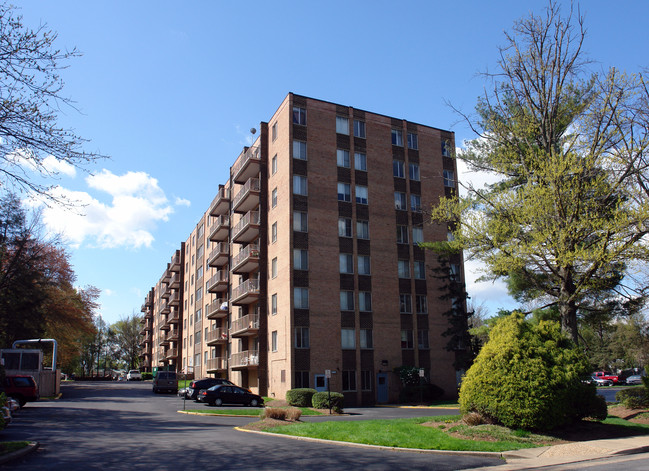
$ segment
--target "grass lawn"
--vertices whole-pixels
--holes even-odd
[[[189,409],[185,412],[191,412],[218,415],[236,415],[259,416],[264,409],[262,408],[239,408],[235,407],[229,408],[221,408],[217,409],[210,407],[206,407],[203,409]],[[299,408],[302,412],[302,416],[312,416],[323,415],[321,412],[307,408]]]
[[[522,430],[512,430],[505,427],[490,425],[469,426],[457,422],[461,416],[443,416],[441,417],[425,417],[409,419],[358,421],[345,421],[314,423],[301,423],[264,429],[273,433],[365,444],[404,448],[467,451],[482,451],[497,452],[550,445],[562,442],[556,436],[536,434]],[[636,424],[614,417],[609,417],[603,424],[614,429],[621,427],[630,428],[629,435],[644,434],[649,433],[649,426]]]
[[[19,450],[28,446],[30,442],[24,441],[17,441],[15,442],[0,442],[0,456]]]

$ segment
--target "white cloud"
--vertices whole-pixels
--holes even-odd
[[[56,174],[62,174],[74,178],[76,175],[76,168],[72,165],[64,161],[58,160],[54,156],[50,155],[43,160],[43,165],[47,171]]]
[[[102,293],[100,294],[107,296],[112,296],[116,294],[115,291],[105,288],[107,289],[102,289]]]
[[[191,202],[188,200],[183,198],[177,197],[175,199],[175,205],[178,206],[184,206],[188,207],[191,206]]]
[[[59,186],[52,190],[52,195],[78,202],[78,209],[72,210],[58,206],[44,207],[42,215],[43,221],[50,230],[63,234],[71,243],[78,246],[84,242],[104,248],[127,247],[132,248],[149,247],[154,239],[152,232],[160,221],[167,221],[173,209],[156,179],[143,172],[130,172],[119,176],[105,169],[97,175],[88,177],[86,181],[89,187],[112,196],[112,202],[108,204],[103,203],[87,192],[69,190]]]

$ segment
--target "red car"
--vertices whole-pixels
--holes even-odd
[[[39,392],[38,387],[33,377],[29,375],[7,375],[5,378],[4,384],[0,385],[0,392],[4,392],[6,396],[11,397],[18,401],[22,408],[27,402],[39,400]]]

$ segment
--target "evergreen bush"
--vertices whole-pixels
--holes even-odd
[[[597,395],[594,387],[587,387],[580,380],[580,376],[588,372],[589,365],[585,357],[561,331],[559,324],[554,321],[541,321],[537,324],[526,322],[522,314],[515,313],[500,320],[491,331],[490,337],[463,380],[460,391],[460,408],[463,413],[475,412],[511,428],[549,430],[574,420],[589,417],[597,419],[605,418],[605,403]]]
[[[315,389],[307,388],[298,388],[287,391],[286,395],[286,399],[289,405],[297,407],[311,407],[312,401],[312,396],[317,392]]]
[[[141,372],[142,380],[152,380],[153,378],[153,373],[151,372]]]
[[[330,409],[329,396],[329,392],[316,392],[312,398],[312,407],[316,409]],[[331,409],[337,413],[341,413],[344,407],[344,395],[340,393],[334,392],[330,392],[331,400]]]
[[[616,401],[623,405],[625,407],[630,409],[643,408],[649,406],[649,398],[648,389],[643,387],[624,389],[617,392],[615,397]]]

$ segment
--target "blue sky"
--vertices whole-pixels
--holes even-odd
[[[97,2],[56,0],[19,2],[24,23],[34,28],[43,22],[58,33],[57,46],[62,49],[77,47],[84,54],[61,73],[66,84],[64,94],[75,100],[81,113],[65,109],[60,122],[91,141],[85,148],[112,157],[90,168],[94,176],[62,167],[58,182],[61,191],[72,194],[86,203],[86,218],[63,212],[44,212],[44,220],[50,229],[64,232],[69,242],[71,257],[80,286],[93,285],[102,290],[100,313],[110,323],[139,310],[146,292],[159,279],[167,261],[185,239],[215,195],[218,184],[226,181],[229,167],[248,140],[250,128],[269,119],[288,91],[454,131],[457,144],[474,136],[445,103],[471,112],[486,83],[477,73],[494,68],[505,30],[510,30],[514,20],[545,7],[546,1],[300,1],[228,1],[111,1]],[[612,3],[604,0],[582,1],[588,32],[585,48],[598,70],[613,66],[633,73],[647,63],[649,2]],[[484,303],[490,312],[515,306],[500,284],[472,283],[477,266],[467,263],[469,293],[477,304]]]

